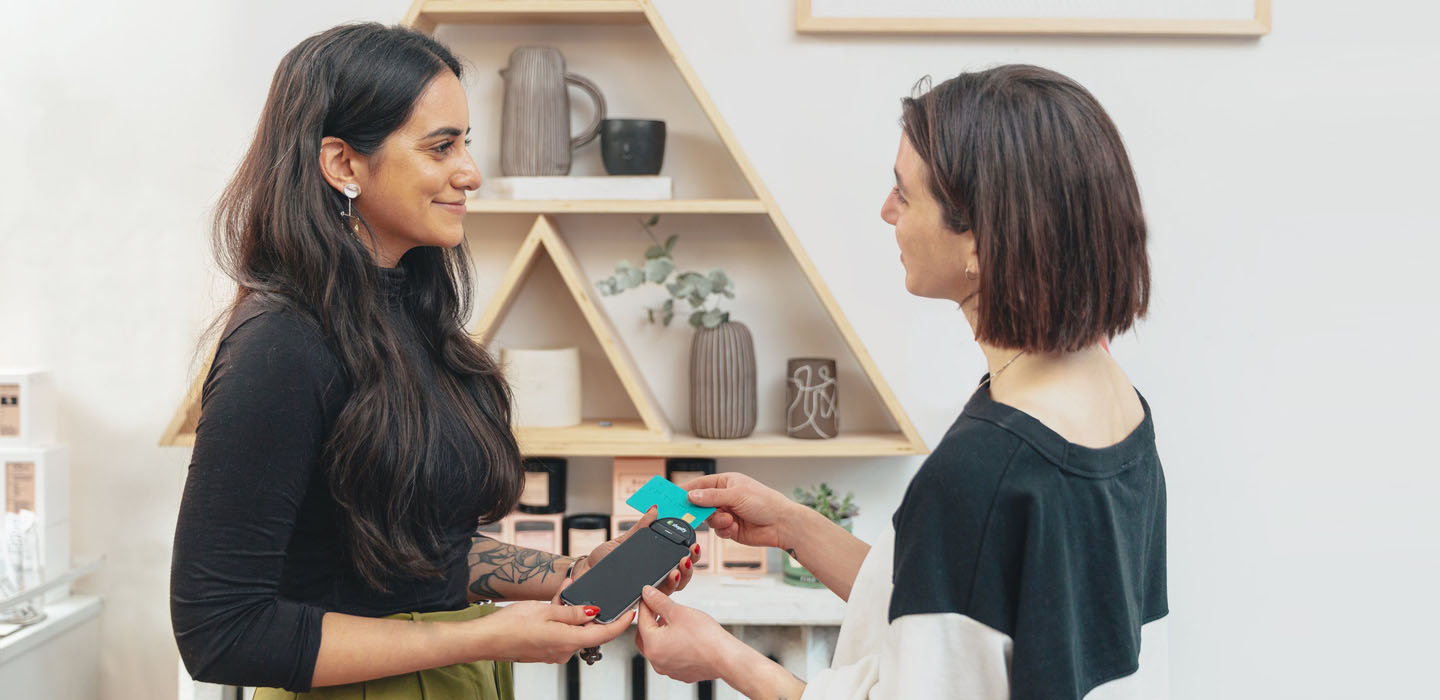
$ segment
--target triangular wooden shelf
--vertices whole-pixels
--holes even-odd
[[[540,215],[536,220],[501,282],[497,292],[476,324],[472,335],[481,345],[490,345],[505,317],[542,256],[550,258],[641,418],[639,422],[623,420],[600,421],[591,419],[576,428],[550,429],[518,428],[523,444],[530,435],[550,436],[551,440],[580,431],[590,439],[603,438],[606,442],[665,441],[671,437],[671,430],[662,411],[608,316],[595,302],[591,285],[573,252],[560,236],[550,216]]]
[[[608,428],[592,422],[572,428],[518,430],[522,449],[526,454],[742,457],[846,457],[926,454],[928,448],[808,257],[788,223],[686,59],[650,0],[416,0],[405,14],[404,24],[429,33],[441,24],[649,24],[756,198],[737,200],[669,200],[662,202],[512,202],[472,201],[468,208],[474,214],[501,213],[531,213],[540,215],[495,298],[477,326],[477,338],[487,342],[543,244],[566,276],[556,251],[562,251],[573,266],[565,284],[580,305],[643,419],[613,422]],[[796,440],[782,434],[759,432],[742,440],[709,440],[673,433],[602,309],[594,303],[591,287],[547,214],[578,213],[670,213],[762,215],[769,219],[897,427],[894,432],[844,433],[831,440]],[[192,445],[202,372],[160,444]]]

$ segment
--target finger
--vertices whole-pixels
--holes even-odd
[[[555,605],[561,605],[562,603],[560,598],[561,594],[573,581],[569,578],[562,579],[562,581],[554,596],[551,600],[551,603]]]
[[[703,475],[689,480],[683,487],[688,491],[693,491],[699,489],[704,489],[723,488],[728,486],[730,482],[730,474],[726,473]]]
[[[693,504],[707,507],[718,508],[733,507],[743,502],[747,496],[739,488],[693,488],[693,481],[690,485],[693,489],[688,491],[688,499]]]
[[[682,576],[681,569],[677,568],[668,573],[657,588],[662,594],[669,595],[678,589]]]
[[[676,605],[673,601],[659,590],[651,586],[647,586],[642,589],[642,602],[663,621],[668,621]]]
[[[718,510],[707,519],[712,529],[730,528],[736,525],[737,521],[734,515],[728,512]]]
[[[699,543],[697,543],[691,546],[691,559],[693,564],[699,564],[701,560],[701,547]]]
[[[677,582],[675,588],[676,591],[683,590],[691,580],[694,573],[694,566],[691,557],[686,557],[679,568],[681,576]]]
[[[716,535],[723,539],[734,540],[738,540],[740,532],[739,526],[732,522],[730,525],[722,528],[712,528]]]
[[[579,634],[581,646],[587,647],[600,646],[618,637],[625,632],[636,619],[636,613],[623,613],[614,620],[608,623],[596,623],[576,630]]]
[[[623,542],[636,532],[649,527],[658,517],[658,508],[655,506],[651,506],[642,517],[642,518],[624,533],[617,537],[615,541],[619,542]]]
[[[642,600],[638,609],[637,636],[652,633],[660,627],[660,625],[653,610],[646,605]]]
[[[583,625],[594,620],[600,611],[598,607],[591,605],[580,606],[558,605],[552,605],[550,609],[550,616],[552,620],[572,625]]]

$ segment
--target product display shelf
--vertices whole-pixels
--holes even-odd
[[[798,440],[776,431],[757,431],[745,439],[706,439],[674,431],[669,438],[656,438],[637,419],[618,419],[610,421],[591,419],[577,426],[560,428],[520,428],[515,431],[523,454],[565,457],[583,456],[690,457],[736,457],[743,458],[904,456],[914,454],[913,446],[898,433],[848,432],[830,440]]]
[[[578,25],[641,24],[646,22],[645,8],[639,0],[422,0],[413,4],[405,16],[404,23],[422,31],[431,32],[440,24],[574,24]]]
[[[541,253],[550,255],[640,417],[611,421],[611,427],[601,427],[602,418],[590,417],[580,425],[567,428],[517,429],[525,453],[535,455],[802,457],[893,456],[926,454],[928,448],[885,380],[690,65],[650,0],[417,0],[405,14],[404,24],[429,33],[442,24],[648,24],[753,193],[750,199],[621,200],[507,200],[471,198],[466,207],[470,214],[536,214],[535,224],[500,286],[471,333],[482,343],[489,343]],[[591,280],[579,266],[551,215],[571,214],[745,214],[763,216],[789,252],[872,389],[894,427],[892,431],[844,433],[830,440],[800,440],[761,430],[747,438],[735,440],[702,440],[673,430],[603,308],[596,302]],[[207,368],[198,375],[160,441],[164,445],[193,445],[200,390]]]
[[[472,214],[704,214],[766,214],[768,210],[762,201],[755,199],[683,199],[661,200],[521,200],[472,198],[467,203],[467,211]]]

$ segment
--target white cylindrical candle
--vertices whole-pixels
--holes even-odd
[[[514,424],[518,427],[569,427],[581,423],[581,387],[579,349],[572,347],[557,349],[502,349],[501,361],[514,395]]]

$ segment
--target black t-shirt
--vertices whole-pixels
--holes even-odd
[[[956,612],[1004,634],[1014,643],[1009,662],[1009,698],[1082,698],[1098,685],[1139,671],[1141,626],[1167,616],[1165,486],[1149,404],[1141,397],[1145,419],[1120,443],[1096,450],[1071,443],[1028,414],[993,400],[986,385],[977,390],[940,444],[915,475],[894,518],[895,546],[889,622],[907,617]]]
[[[387,580],[388,593],[377,592],[362,581],[345,558],[339,511],[321,461],[321,450],[352,391],[344,371],[320,327],[310,316],[276,302],[249,299],[234,311],[203,387],[200,418],[174,540],[171,586],[171,619],[182,658],[194,678],[224,684],[309,690],[319,648],[323,613],[330,611],[372,617],[396,613],[462,609],[466,604],[466,555],[483,505],[462,493],[429,507],[439,509],[445,528],[441,550],[432,559],[444,572],[443,578]],[[397,322],[401,344],[429,395],[441,401],[435,374],[437,368],[404,308],[405,274],[400,268],[381,270],[385,308]],[[433,464],[446,472],[484,467],[480,447],[468,440],[444,439]],[[437,421],[443,435],[468,435],[449,411],[431,406],[425,419]]]

